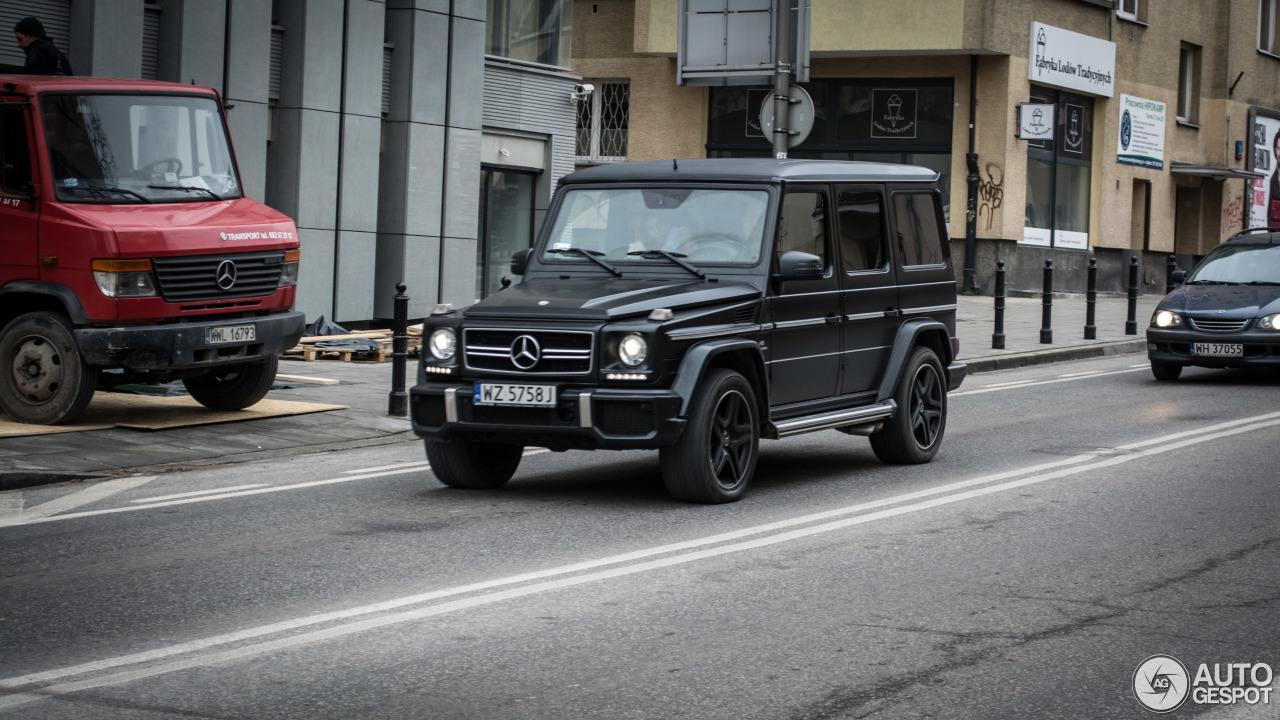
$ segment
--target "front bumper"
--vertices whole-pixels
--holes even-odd
[[[78,329],[73,332],[85,363],[103,367],[153,371],[176,370],[212,366],[264,359],[292,348],[302,336],[305,325],[303,312],[290,311],[282,313],[243,319],[128,327]],[[238,326],[255,325],[255,340],[248,342],[213,344],[208,343],[208,329],[217,326]]]
[[[425,439],[442,441],[462,436],[476,441],[547,447],[554,450],[577,449],[651,449],[672,445],[682,433],[685,421],[678,416],[682,400],[675,391],[656,389],[621,389],[560,385],[557,391],[557,405],[553,408],[498,406],[479,406],[473,403],[473,384],[451,384],[426,382],[410,388],[410,416],[414,433]]]
[[[1148,355],[1150,361],[1181,365],[1214,368],[1253,367],[1280,367],[1280,333],[1249,331],[1226,333],[1208,333],[1185,329],[1161,329],[1152,327],[1147,329]],[[1208,357],[1192,355],[1190,350],[1192,342],[1241,344],[1243,348],[1243,357]]]

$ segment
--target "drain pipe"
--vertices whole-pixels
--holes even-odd
[[[975,295],[979,293],[976,281],[976,236],[978,191],[980,179],[975,137],[976,113],[976,92],[978,57],[975,53],[971,58],[969,91],[970,95],[968,151],[966,155],[967,173],[967,207],[965,233],[965,251],[962,293]]]

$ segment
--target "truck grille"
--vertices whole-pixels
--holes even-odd
[[[153,258],[161,296],[168,302],[187,302],[270,295],[276,290],[284,261],[284,250],[252,253]]]
[[[519,374],[586,374],[592,370],[592,350],[594,334],[589,332],[530,330],[464,329],[465,363],[470,369]]]
[[[1241,320],[1235,319],[1219,319],[1197,318],[1188,318],[1193,329],[1201,331],[1222,332],[1232,332],[1242,330],[1248,322],[1248,319]]]

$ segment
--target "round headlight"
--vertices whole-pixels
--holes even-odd
[[[1276,330],[1280,330],[1280,314],[1274,314],[1265,316],[1259,320],[1257,327],[1261,329]]]
[[[1155,326],[1164,328],[1181,325],[1182,321],[1181,317],[1177,314],[1166,310],[1161,310],[1155,314],[1152,321]]]
[[[450,361],[456,354],[456,336],[452,328],[436,328],[429,337],[429,349],[432,356],[436,359],[442,361]]]
[[[618,354],[622,363],[630,367],[636,367],[643,363],[647,355],[647,344],[643,337],[637,334],[630,334],[623,337],[619,343]]]

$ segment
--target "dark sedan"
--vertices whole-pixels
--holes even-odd
[[[1159,380],[1176,380],[1185,366],[1217,368],[1254,367],[1280,367],[1280,231],[1255,228],[1238,233],[1211,251],[1185,280],[1181,287],[1164,298],[1156,308],[1147,331],[1148,352],[1153,374]],[[1173,278],[1180,280],[1180,270]]]

